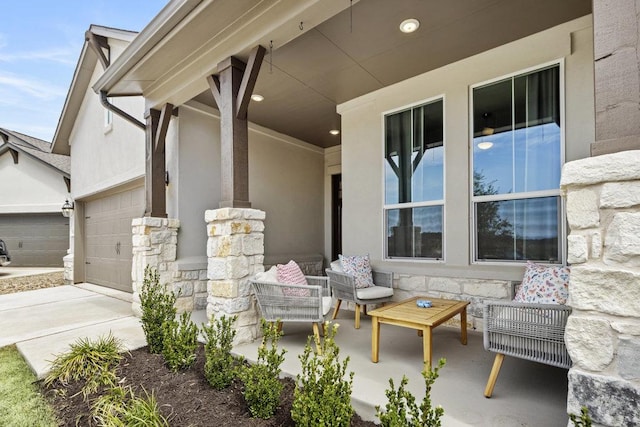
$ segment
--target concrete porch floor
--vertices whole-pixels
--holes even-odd
[[[481,332],[469,330],[467,346],[460,344],[460,330],[452,327],[440,326],[433,331],[433,354],[434,366],[440,358],[446,358],[446,366],[441,370],[432,392],[433,405],[442,405],[445,411],[443,426],[492,426],[566,426],[568,421],[566,410],[567,386],[567,370],[509,357],[505,358],[492,398],[486,399],[483,394],[495,354],[484,351]],[[354,372],[352,400],[355,410],[365,419],[376,421],[374,405],[384,406],[386,402],[385,390],[389,385],[388,380],[392,377],[397,388],[403,374],[409,378],[408,389],[413,393],[419,403],[424,396],[424,381],[421,375],[422,365],[422,338],[418,336],[415,330],[389,325],[381,325],[379,363],[371,363],[371,321],[364,315],[359,331],[354,328],[353,312],[341,311],[336,322],[340,324],[336,340],[340,348],[341,359],[349,355],[348,370]],[[311,334],[311,324],[289,323],[283,327],[284,336],[279,345],[288,351],[282,367],[284,374],[294,376],[301,371],[298,355],[302,353],[307,335]],[[234,350],[252,362],[257,358],[257,349],[260,342],[237,346]]]

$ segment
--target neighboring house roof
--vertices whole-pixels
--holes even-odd
[[[58,123],[51,146],[52,153],[70,155],[69,139],[71,132],[85,95],[88,88],[98,60],[98,56],[90,46],[88,36],[92,34],[97,36],[129,42],[136,38],[137,32],[118,29],[95,25],[91,25],[86,33],[85,42],[82,49],[73,77]]]
[[[2,138],[0,146],[0,156],[11,149],[24,154],[56,170],[66,178],[70,178],[70,157],[67,155],[55,154],[51,153],[51,143],[18,132],[0,128],[0,134]]]

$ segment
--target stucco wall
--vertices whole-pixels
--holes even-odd
[[[564,58],[565,82],[565,156],[567,161],[587,157],[594,137],[593,72],[593,50],[591,17],[587,16],[551,29],[396,84],[340,105],[337,110],[342,116],[343,239],[343,253],[369,253],[375,265],[406,274],[485,279],[518,280],[522,277],[523,266],[502,266],[472,265],[470,261],[469,128],[469,86]],[[383,261],[383,205],[384,201],[383,160],[383,113],[438,96],[444,96],[445,157],[445,262]]]
[[[62,175],[47,165],[20,152],[18,156],[18,164],[14,164],[11,154],[7,152],[0,156],[0,182],[4,183],[0,189],[0,213],[32,213],[59,212],[62,205],[67,195],[67,190]]]
[[[74,199],[79,199],[136,179],[144,175],[145,132],[113,113],[112,126],[105,126],[105,108],[101,105],[99,96],[89,87],[70,136],[72,177],[73,177],[72,195]],[[142,97],[124,97],[112,99],[112,103],[144,123],[144,101]],[[116,56],[125,44],[111,40],[112,58]],[[98,63],[91,79],[91,85],[102,73],[102,66]]]
[[[265,229],[265,255],[322,253],[324,248],[323,231],[324,158],[323,151],[302,142],[250,123],[249,130],[249,196],[252,207],[266,212]],[[172,121],[167,148],[167,161],[170,178],[168,198],[168,217],[179,219],[181,225],[178,233],[178,261],[189,259],[205,261],[207,236],[204,218],[205,209],[218,209],[220,198],[220,126],[217,110],[195,103],[180,107],[179,118]]]

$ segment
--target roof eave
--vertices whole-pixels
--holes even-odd
[[[111,65],[100,78],[96,81],[92,87],[95,92],[106,91],[108,94],[114,86],[146,55],[179,23],[194,9],[203,1],[210,2],[213,0],[171,0],[138,35],[124,51]]]
[[[55,154],[70,155],[69,138],[79,111],[87,89],[90,85],[90,80],[94,72],[97,61],[97,56],[85,39],[69,90],[66,97],[52,142],[51,148],[51,152]],[[137,32],[101,26],[93,24],[89,27],[89,31],[97,35],[129,42],[136,39]]]

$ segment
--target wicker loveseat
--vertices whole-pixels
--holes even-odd
[[[262,317],[268,322],[278,322],[280,327],[287,322],[309,322],[313,324],[314,339],[319,352],[320,350],[320,337],[319,328],[324,322],[324,318],[331,309],[332,301],[327,277],[305,276],[308,285],[295,285],[278,283],[274,281],[262,280],[255,278],[250,281],[259,306]]]
[[[511,356],[568,369],[572,363],[564,342],[564,334],[568,317],[571,312],[571,308],[565,305],[553,304],[540,304],[505,302],[492,302],[484,305],[484,346],[486,350],[497,353],[484,394],[487,398],[491,397],[504,357]]]

